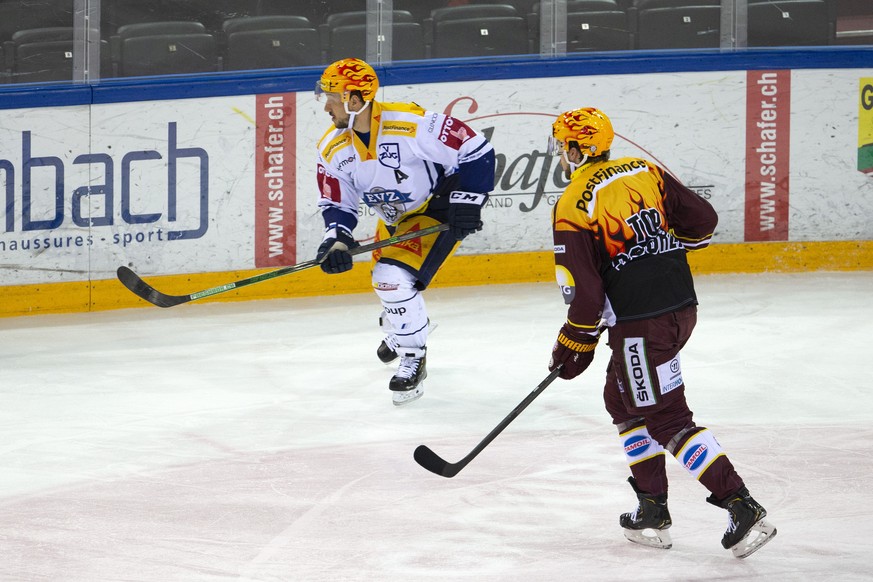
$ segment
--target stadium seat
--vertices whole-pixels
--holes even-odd
[[[578,52],[620,50],[627,50],[633,47],[633,39],[627,13],[618,6],[614,0],[567,0],[566,40],[567,52]],[[528,26],[533,43],[532,48],[537,47],[540,30],[540,3],[536,2],[528,16]]]
[[[331,14],[326,17],[323,27],[332,28],[349,25],[358,24],[367,24],[367,11],[353,11],[351,12],[343,12]],[[400,10],[393,10],[391,13],[392,22],[398,23],[403,22],[415,22],[415,19],[410,11]]]
[[[527,23],[525,19],[519,16],[501,16],[497,17],[476,17],[435,21],[433,32],[432,57],[443,58],[525,54],[530,52]]]
[[[496,3],[494,4],[475,4],[444,7],[432,10],[429,16],[423,24],[434,23],[450,20],[467,20],[476,18],[520,16],[521,15],[512,4]]]
[[[144,72],[147,46],[151,46],[156,52],[155,56],[156,62],[184,62],[188,59],[196,60],[195,56],[188,53],[203,43],[209,44],[206,39],[181,46],[183,52],[179,53],[179,45],[170,45],[162,46],[167,39],[160,41],[138,41],[133,44],[135,56],[127,55],[131,40],[142,38],[154,38],[181,35],[208,35],[206,28],[202,23],[184,20],[140,22],[120,26],[116,32],[109,40],[112,57],[113,71],[116,76],[123,77],[134,75],[164,74],[160,72]],[[217,46],[211,53],[217,59]],[[214,35],[211,40],[215,43]],[[136,73],[129,72],[136,69]]]
[[[274,28],[262,30],[241,30],[227,35],[224,68],[228,70],[243,70],[308,66],[323,64],[322,51],[318,31],[313,28]]]
[[[748,9],[748,46],[811,46],[832,44],[835,38],[835,19],[829,10],[828,3],[824,0],[768,0],[764,2],[757,0],[749,0]]]
[[[526,18],[518,12],[514,5],[503,3],[475,4],[435,8],[423,22],[426,44],[431,55],[438,58],[454,56],[484,56],[494,54],[524,54],[530,52],[532,39],[528,31]],[[452,46],[453,37],[457,33],[457,46]],[[521,19],[523,26],[522,30],[515,19]],[[477,28],[476,23],[488,25]]]
[[[614,50],[628,50],[633,48],[632,35],[629,27],[627,14],[620,10],[567,13],[567,52],[609,51]]]
[[[120,60],[118,64],[118,75],[124,77],[150,75],[181,74],[212,72],[219,69],[216,39],[213,35],[204,33],[177,33],[148,36],[135,36],[121,40]]]
[[[277,29],[286,29],[315,28],[312,22],[307,18],[303,16],[291,15],[266,15],[264,16],[258,16],[234,18],[225,20],[222,26],[223,34],[227,35],[243,31]]]
[[[684,6],[665,6],[660,1],[657,6],[653,3],[648,3],[631,14],[632,28],[636,39],[635,46],[639,49],[679,49],[716,48],[720,46],[721,9],[719,4]]]
[[[72,81],[74,70],[74,50],[73,29],[69,27],[48,27],[50,28],[24,30],[14,34],[11,40],[4,43],[4,53],[7,64],[9,82],[18,83]],[[108,41],[100,41],[101,63],[99,77],[111,77],[111,61]]]
[[[336,60],[330,58],[330,54],[342,53],[342,51],[352,51],[357,54],[365,52],[365,40],[361,40],[359,26],[367,25],[367,11],[354,11],[336,13],[327,16],[324,23],[319,26],[322,44],[328,55],[328,61]],[[421,27],[416,23],[415,27],[401,27],[397,33],[402,38],[407,38],[412,29],[418,28],[419,39],[413,39],[409,48],[398,46],[396,41],[391,44],[399,50],[411,54],[417,54],[419,45],[424,46]],[[392,23],[415,23],[415,19],[409,11],[396,10],[391,13]],[[337,39],[337,43],[333,42],[333,30],[339,27],[347,27],[348,25],[354,27],[346,30],[344,34],[352,34],[352,39]],[[337,51],[331,48],[335,43],[338,47]],[[424,58],[416,56],[411,58]]]
[[[351,57],[366,59],[366,36],[367,26],[363,24],[352,24],[332,28],[330,34],[330,43],[328,47],[328,61],[334,61],[342,58]],[[415,22],[396,22],[391,26],[392,44],[392,61],[423,59],[426,57],[426,49],[423,36],[422,26]]]
[[[237,32],[294,29],[312,29],[316,28],[310,20],[304,16],[290,15],[269,15],[265,16],[238,17],[225,20],[222,25],[219,37],[220,51],[226,52],[228,36]]]

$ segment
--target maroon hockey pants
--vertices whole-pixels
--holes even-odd
[[[605,406],[620,434],[644,425],[651,437],[672,455],[681,450],[684,444],[705,428],[696,426],[686,400],[684,382],[673,387],[665,378],[669,371],[669,366],[689,339],[696,323],[697,306],[690,306],[671,313],[648,319],[618,323],[609,329],[609,346],[613,353],[608,367],[604,392]],[[717,458],[697,479],[720,500],[741,489],[744,483],[725,454]],[[664,456],[660,454],[629,466],[640,490],[655,495],[666,493],[668,488]],[[672,368],[679,371],[677,383],[682,378],[677,359]]]

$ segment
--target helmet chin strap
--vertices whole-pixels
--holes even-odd
[[[349,110],[349,104],[348,100],[343,102],[345,112],[350,115],[350,123],[349,121],[350,127],[353,123],[354,116],[364,111],[368,107],[370,103],[369,101],[365,101],[361,109],[356,112]]]
[[[587,154],[582,154],[582,159],[578,164],[573,162],[569,160],[566,149],[562,153],[562,155],[564,160],[567,164],[569,168],[569,174],[571,174],[580,167],[584,165],[587,161],[589,157]]]

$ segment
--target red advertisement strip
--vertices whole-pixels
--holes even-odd
[[[296,264],[296,117],[295,94],[256,95],[255,210],[255,266],[259,268],[284,266]]]
[[[746,164],[745,199],[745,242],[767,241],[788,241],[790,110],[790,71],[748,71],[747,77]]]

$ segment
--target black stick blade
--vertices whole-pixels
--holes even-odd
[[[452,479],[464,465],[449,463],[440,457],[425,445],[419,445],[415,450],[413,455],[416,462],[425,469],[435,474]]]
[[[168,295],[156,290],[130,269],[125,266],[120,266],[117,270],[117,277],[122,284],[133,293],[143,299],[159,307],[165,308],[172,307],[190,300],[188,296],[178,296]]]

